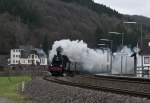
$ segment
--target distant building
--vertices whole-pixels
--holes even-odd
[[[143,40],[141,44],[141,42],[138,43],[138,47],[140,50],[139,56],[140,55],[137,59],[137,76],[140,77],[150,77],[150,38],[146,36]],[[143,64],[143,68],[142,70],[142,66]]]
[[[10,54],[9,64],[12,65],[20,64],[25,65],[32,65],[30,64],[39,65],[47,65],[47,57],[43,50],[41,49],[11,49]]]

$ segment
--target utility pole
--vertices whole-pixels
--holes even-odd
[[[121,74],[123,74],[123,69],[122,71],[123,67],[123,55],[121,55]],[[124,33],[122,33],[122,48],[123,50],[124,40]]]
[[[144,76],[143,71],[144,70],[143,65],[143,27],[141,23],[140,25],[141,37],[141,61],[142,73],[142,78]]]
[[[134,74],[136,77],[137,64],[137,60],[136,53],[134,53],[130,56],[133,57],[134,57]],[[139,24],[136,22],[122,22],[125,24]],[[142,28],[141,31],[141,49],[143,44],[142,43]],[[142,64],[143,61],[142,58],[143,58],[141,53],[141,64],[142,62],[141,66],[144,67],[142,66],[143,62]],[[137,27],[138,29],[138,26]]]

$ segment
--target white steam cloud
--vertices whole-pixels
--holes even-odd
[[[112,68],[113,68],[112,71],[113,74],[123,73],[124,74],[130,74],[134,73],[134,58],[130,56],[133,54],[133,51],[129,48],[126,46],[120,51],[117,51],[117,52],[113,54],[113,61],[112,65],[113,63]],[[122,66],[122,71],[121,68],[121,64]]]
[[[50,52],[49,58],[50,60],[50,62],[56,53],[56,47],[57,49],[60,45],[63,49],[63,54],[69,57],[69,58],[71,62],[75,62],[80,64],[82,68],[79,68],[83,71],[87,71],[92,73],[109,72],[110,72],[111,57],[110,50],[106,50],[96,49],[96,50],[88,48],[87,44],[85,42],[77,40],[73,41],[72,41],[68,39],[65,40],[55,41]],[[122,62],[122,72],[125,73],[131,73],[133,69],[133,58],[132,58],[129,56],[133,53],[132,52],[129,48],[125,47],[122,50],[115,53],[114,54],[112,58],[112,73],[117,74],[121,72],[121,54],[121,53],[125,54],[122,56],[123,57]]]

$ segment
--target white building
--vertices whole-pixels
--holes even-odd
[[[150,38],[147,37],[143,39],[142,45],[141,47],[141,43],[138,44],[141,51],[140,55],[137,57],[137,76],[140,77],[150,77]],[[143,65],[143,70],[142,68]]]
[[[32,49],[28,50],[22,49],[11,49],[10,54],[10,60],[9,58],[10,65],[22,64],[23,65],[32,65],[30,64],[39,65],[47,65],[47,57],[43,50],[39,49]]]

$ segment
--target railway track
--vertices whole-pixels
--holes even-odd
[[[45,80],[53,82],[64,85],[72,86],[77,87],[88,89],[99,91],[109,92],[123,95],[127,95],[132,96],[146,98],[150,99],[150,80],[148,79],[141,79],[125,77],[106,76],[96,76],[82,75],[84,76],[79,76],[67,79],[63,80],[65,79],[54,77],[44,77]],[[134,89],[130,89],[129,87],[134,85]]]

